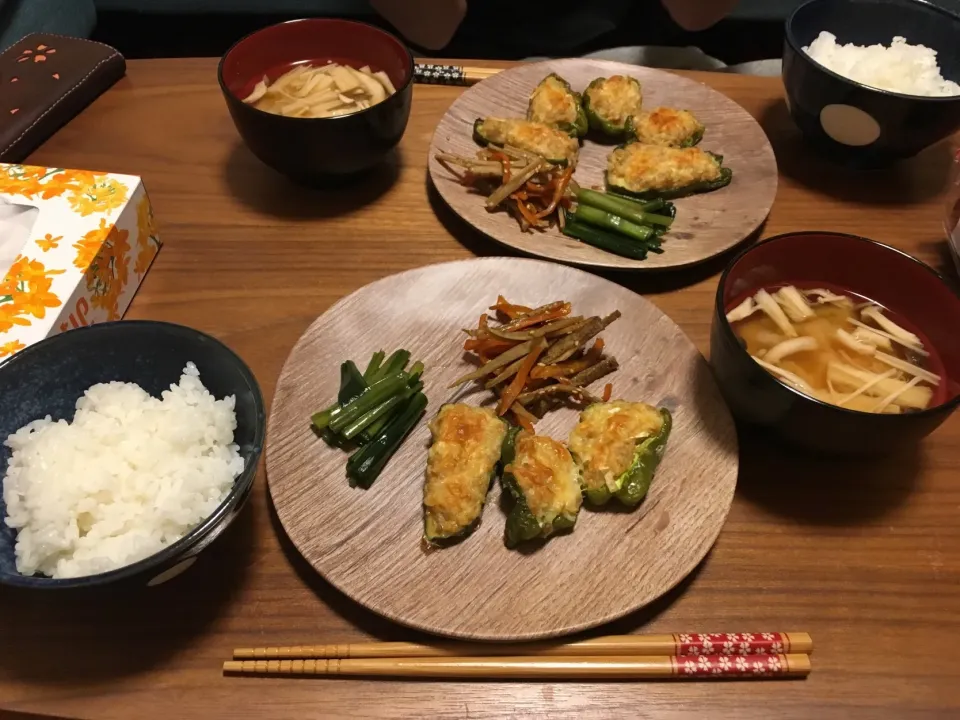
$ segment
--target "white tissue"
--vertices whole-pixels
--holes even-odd
[[[29,239],[33,227],[39,214],[39,209],[32,206],[11,203],[0,197],[0,279],[3,278]]]

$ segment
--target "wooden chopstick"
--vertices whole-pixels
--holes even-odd
[[[523,644],[445,644],[429,645],[401,642],[379,642],[248,648],[234,649],[233,657],[238,660],[259,659],[410,658],[479,656],[668,656],[682,657],[708,655],[748,656],[778,654],[808,654],[813,652],[813,641],[808,633],[761,633],[672,634],[607,636],[566,644],[553,643]]]
[[[498,74],[502,70],[494,68],[485,68],[464,66],[462,69],[465,81],[470,85]]]
[[[471,85],[493,76],[500,72],[500,69],[492,68],[462,66],[456,65],[446,65],[423,63],[416,63],[414,69],[414,82],[429,84]]]
[[[775,654],[771,655],[741,656],[714,655],[683,658],[674,656],[582,657],[561,656],[552,658],[517,657],[378,658],[318,660],[250,660],[225,662],[223,669],[225,674],[305,676],[378,676],[447,678],[554,679],[685,679],[690,680],[713,679],[761,679],[806,677],[812,668],[807,654]]]

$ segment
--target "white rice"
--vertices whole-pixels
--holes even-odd
[[[904,37],[894,37],[889,47],[879,44],[868,46],[859,46],[852,44],[838,44],[834,34],[822,31],[819,36],[804,50],[812,59],[835,73],[869,86],[889,91],[918,96],[948,96],[960,94],[960,84],[942,78],[937,61],[937,51],[922,45],[910,45]]]
[[[13,451],[2,483],[8,525],[18,531],[15,552],[18,572],[25,575],[42,574],[57,578],[87,576],[126,566],[163,550],[212,514],[227,495],[245,464],[233,442],[236,423],[233,395],[217,401],[201,383],[196,365],[188,363],[178,384],[162,393],[162,400],[151,396],[136,384],[115,382],[91,386],[77,402],[73,423],[48,417],[26,424],[5,441]]]

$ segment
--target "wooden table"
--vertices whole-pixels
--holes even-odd
[[[655,605],[604,630],[617,633],[770,629],[811,631],[815,638],[814,672],[806,681],[767,683],[640,684],[375,682],[223,678],[219,666],[234,646],[417,637],[365,611],[325,584],[292,550],[272,512],[262,472],[246,512],[188,574],[162,587],[123,594],[102,591],[63,596],[7,591],[0,592],[0,708],[84,718],[474,718],[524,717],[563,718],[948,718],[960,713],[955,651],[960,645],[960,418],[953,418],[913,453],[872,463],[821,463],[790,457],[742,432],[742,473],[732,512],[716,546],[692,577]],[[461,89],[417,86],[412,117],[396,162],[358,186],[320,192],[296,188],[263,166],[240,143],[217,87],[214,60],[133,61],[128,76],[34,155],[34,163],[142,174],[153,202],[165,245],[127,316],[186,323],[221,338],[250,363],[268,400],[287,352],[310,322],[341,296],[385,275],[429,263],[506,252],[463,226],[429,192],[425,177],[426,151],[434,126]],[[704,74],[694,76],[732,97],[760,120],[775,147],[781,171],[780,194],[763,234],[814,228],[860,233],[895,245],[952,274],[940,229],[940,195],[945,186],[950,146],[944,143],[894,171],[858,175],[830,166],[807,151],[787,116],[777,79]],[[653,277],[610,276],[650,298],[682,326],[705,353],[720,259],[694,271]]]

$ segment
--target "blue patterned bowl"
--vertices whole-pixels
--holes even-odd
[[[810,58],[803,50],[823,31],[836,35],[838,43],[859,45],[890,44],[894,36],[903,36],[911,45],[924,45],[936,51],[941,73],[945,79],[960,83],[960,16],[922,0],[811,0],[795,10],[787,20],[782,75],[791,115],[805,136],[834,159],[846,164],[863,167],[881,167],[912,156],[960,128],[960,96],[931,97],[900,94],[873,88],[834,73]]]
[[[177,542],[157,554],[120,569],[91,576],[65,579],[19,575],[14,561],[15,532],[0,519],[0,584],[41,589],[53,589],[121,583],[155,586],[176,576],[191,566],[200,552],[212,543],[235,518],[250,495],[264,441],[265,413],[261,391],[251,371],[235,353],[213,337],[183,326],[150,321],[120,321],[81,328],[48,338],[26,349],[0,366],[0,443],[24,424],[50,414],[54,420],[73,418],[76,402],[88,387],[101,382],[117,381],[134,382],[154,396],[177,382],[187,361],[197,365],[202,382],[216,398],[235,395],[237,424],[234,438],[246,465],[229,494],[214,513]],[[11,450],[0,444],[0,479],[5,473]],[[0,495],[0,518],[6,518],[6,507]]]

